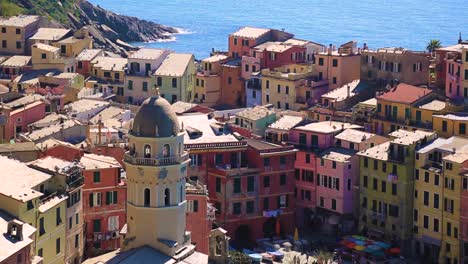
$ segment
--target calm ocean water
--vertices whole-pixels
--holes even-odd
[[[398,46],[416,50],[423,50],[429,39],[438,39],[445,45],[456,43],[460,30],[468,40],[468,7],[467,0],[454,0],[450,2],[434,0],[342,0],[338,1],[320,0],[171,0],[90,0],[92,2],[117,13],[133,16],[163,24],[181,28],[191,33],[178,35],[175,41],[151,43],[135,43],[133,44],[166,48],[181,52],[194,53],[198,60],[208,56],[211,48],[227,50],[227,35],[244,25],[282,29],[294,34],[299,38],[315,41],[326,45],[332,43],[338,45],[351,40],[357,40],[360,47],[365,42],[372,48]]]

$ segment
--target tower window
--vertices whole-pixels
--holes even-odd
[[[164,193],[165,197],[164,196],[165,206],[170,206],[170,192],[169,188],[166,188]]]
[[[147,158],[151,158],[151,147],[149,145],[145,145],[144,150],[144,157]]]
[[[150,207],[150,189],[146,188],[144,191],[144,206],[146,207]]]
[[[170,156],[170,146],[169,144],[165,144],[163,147],[163,157],[166,158]]]

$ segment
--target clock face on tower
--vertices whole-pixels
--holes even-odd
[[[160,179],[164,179],[166,178],[168,174],[168,170],[165,168],[163,168],[163,169],[159,171],[159,175],[158,178]]]

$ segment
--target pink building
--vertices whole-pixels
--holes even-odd
[[[35,95],[33,96],[26,96],[6,104],[2,108],[0,118],[0,132],[2,143],[14,138],[16,133],[27,132],[28,130],[28,125],[37,121],[45,117],[46,115],[46,103],[42,101],[40,96]]]
[[[187,181],[186,194],[187,203],[186,212],[186,229],[191,232],[191,238],[192,244],[196,245],[196,250],[207,255],[209,252],[209,237],[215,217],[215,207],[209,202],[208,193],[206,186],[194,181]]]
[[[317,205],[320,205],[319,195],[318,194],[319,188],[318,184],[322,180],[320,176],[319,168],[321,159],[317,152],[321,150],[325,150],[335,145],[335,136],[346,129],[351,128],[361,128],[359,126],[348,123],[329,121],[321,122],[311,123],[303,126],[299,126],[291,130],[289,134],[289,142],[295,145],[299,150],[296,156],[295,167],[296,184],[297,206],[297,215],[296,219],[304,219],[306,225],[308,220],[315,214]],[[324,189],[320,187],[320,193],[325,193]],[[298,225],[305,224],[300,221]],[[327,176],[336,174],[329,173]],[[328,176],[327,178],[327,187],[328,185]],[[326,168],[320,168],[322,170]],[[331,200],[330,207],[331,209]]]

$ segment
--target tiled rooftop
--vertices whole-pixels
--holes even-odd
[[[109,105],[110,103],[106,101],[102,101],[90,99],[81,99],[77,101],[76,101],[65,106],[65,109],[71,112],[72,113],[80,113],[92,110],[93,109],[101,108]]]
[[[31,57],[32,56],[28,56],[14,55],[5,61],[0,65],[3,67],[23,67],[28,65],[29,63],[30,65]]]
[[[80,162],[85,168],[87,170],[103,169],[110,168],[120,168],[121,166],[119,162],[113,157],[101,155],[91,154],[83,154],[85,155],[81,158]]]
[[[79,53],[75,59],[77,61],[90,61],[97,57],[98,56],[103,54],[103,50],[99,49],[84,49],[83,51]]]
[[[465,147],[468,147],[468,138],[461,137],[455,136],[451,137],[447,139],[443,138],[438,138],[430,144],[422,148],[417,152],[419,153],[426,153],[436,149],[452,152],[454,150]]]
[[[51,52],[56,52],[60,50],[60,48],[53,46],[45,44],[39,43],[37,43],[32,46],[34,48],[40,49],[39,50]]]
[[[54,28],[39,28],[37,32],[29,39],[34,40],[44,40],[55,41],[62,38],[63,37],[71,31],[70,29]]]
[[[178,116],[178,119],[182,127],[182,123],[186,132],[184,136],[184,140],[185,144],[194,144],[215,143],[234,142],[238,142],[237,138],[227,131],[223,131],[223,133],[218,132],[213,129],[213,125],[216,125],[218,123],[214,118],[209,119],[207,115],[203,114],[194,114],[192,115],[186,115]],[[200,136],[191,138],[186,130],[191,130],[198,131],[202,133]]]
[[[61,173],[67,168],[74,165],[74,163],[54,157],[50,156],[48,156],[28,163],[29,165],[44,169],[50,171],[55,171]]]
[[[344,131],[339,134],[335,136],[335,139],[338,139],[355,143],[360,143],[369,139],[375,136],[375,134],[362,131],[354,129],[345,129]]]
[[[0,174],[0,180],[2,183],[0,186],[0,193],[1,193],[14,199],[24,202],[40,196],[43,194],[39,192],[31,189],[50,179],[53,176],[28,167],[26,164],[16,160],[8,158],[4,156],[0,156],[0,168],[7,173]]]
[[[329,160],[340,162],[345,162],[352,158],[355,153],[357,152],[349,149],[332,147],[319,154],[320,157],[324,159]]]
[[[419,107],[419,108],[427,110],[438,111],[444,110],[446,106],[446,102],[439,100],[432,100],[432,101],[427,103],[420,106]]]
[[[79,148],[72,144],[56,139],[50,138],[52,139],[48,139],[43,142],[36,144],[35,146],[43,151],[47,149],[49,149],[53,148],[57,146],[66,146],[73,149],[79,149]],[[33,144],[35,143],[31,142],[29,143],[33,143]]]
[[[350,97],[352,97],[358,94],[363,91],[359,91],[359,89],[356,89],[361,82],[359,81],[361,80],[355,80],[351,82],[346,84],[323,95],[322,94],[322,98],[332,99],[334,101],[339,102],[344,100]]]
[[[285,130],[289,130],[293,128],[297,125],[304,120],[304,118],[296,116],[283,115],[279,120],[278,120],[274,123],[268,126],[268,128],[274,129]]]
[[[436,132],[430,132],[419,130],[411,131],[400,129],[398,130],[393,132],[388,135],[392,138],[395,138],[391,141],[396,144],[405,145],[410,145],[424,138],[429,138],[434,137],[435,133]]]
[[[385,161],[388,160],[388,151],[390,144],[390,142],[387,142],[383,143],[358,153],[359,155],[371,158]]]
[[[31,132],[22,133],[21,135],[27,139],[33,141],[37,141],[41,139],[54,134],[57,133],[63,129],[67,129],[76,126],[82,126],[82,124],[76,120],[66,120],[61,124],[57,124],[45,127],[41,129],[35,130]]]
[[[426,96],[432,93],[432,90],[425,88],[418,87],[411,85],[400,83],[389,91],[383,94],[377,96],[377,99],[382,100],[393,102],[403,103],[407,104],[411,104],[415,102],[421,98]]]
[[[243,118],[245,118],[251,120],[258,120],[274,114],[275,114],[275,112],[263,106],[254,106],[256,107],[246,109],[236,114],[236,116]]]
[[[14,217],[3,211],[0,211],[0,233],[2,234],[0,237],[0,262],[2,263],[12,256],[16,253],[20,252],[24,248],[34,242],[31,238],[37,230],[32,226],[27,223],[24,223],[14,218]],[[8,227],[8,222],[13,221],[11,220],[15,220],[19,223],[22,223],[22,234],[23,240],[18,240],[17,238],[11,237],[7,235]]]
[[[39,20],[39,16],[33,15],[17,15],[19,16],[14,16],[7,18],[0,18],[0,26],[8,26],[23,27],[35,22]]]
[[[158,59],[161,56],[167,51],[163,49],[147,48],[142,48],[138,50],[131,53],[128,58],[131,59],[137,59],[154,60]]]
[[[161,76],[165,76],[182,77],[187,69],[189,65],[192,60],[193,56],[192,54],[191,54],[172,53],[167,56],[159,67],[155,72],[155,75]]]
[[[11,102],[4,104],[7,106],[12,108],[16,108],[22,106],[38,101],[42,100],[45,98],[41,95],[35,94],[31,95],[27,95]]]
[[[108,57],[99,56],[94,59],[90,62],[92,63],[94,68],[100,68],[101,70],[108,71],[117,71],[121,72],[124,71],[127,65],[128,61],[126,58],[122,58]]]
[[[227,55],[221,54],[216,54],[212,56],[204,59],[201,61],[206,62],[212,63],[228,59],[229,57]]]
[[[244,27],[239,30],[231,34],[231,36],[245,38],[257,38],[271,31],[270,29],[258,28],[248,27]]]
[[[468,115],[464,114],[465,115],[455,114],[447,114],[445,115],[434,115],[434,117],[439,117],[451,120],[466,121],[468,121]]]
[[[349,123],[345,123],[334,121],[323,121],[321,122],[311,123],[307,125],[303,126],[296,127],[295,129],[311,132],[322,133],[326,134],[329,133],[335,133],[345,129],[353,128],[358,129],[362,128],[361,126]]]
[[[274,44],[266,47],[266,50],[271,52],[275,52],[279,53],[284,52],[291,48],[292,48],[292,46],[284,44]]]

